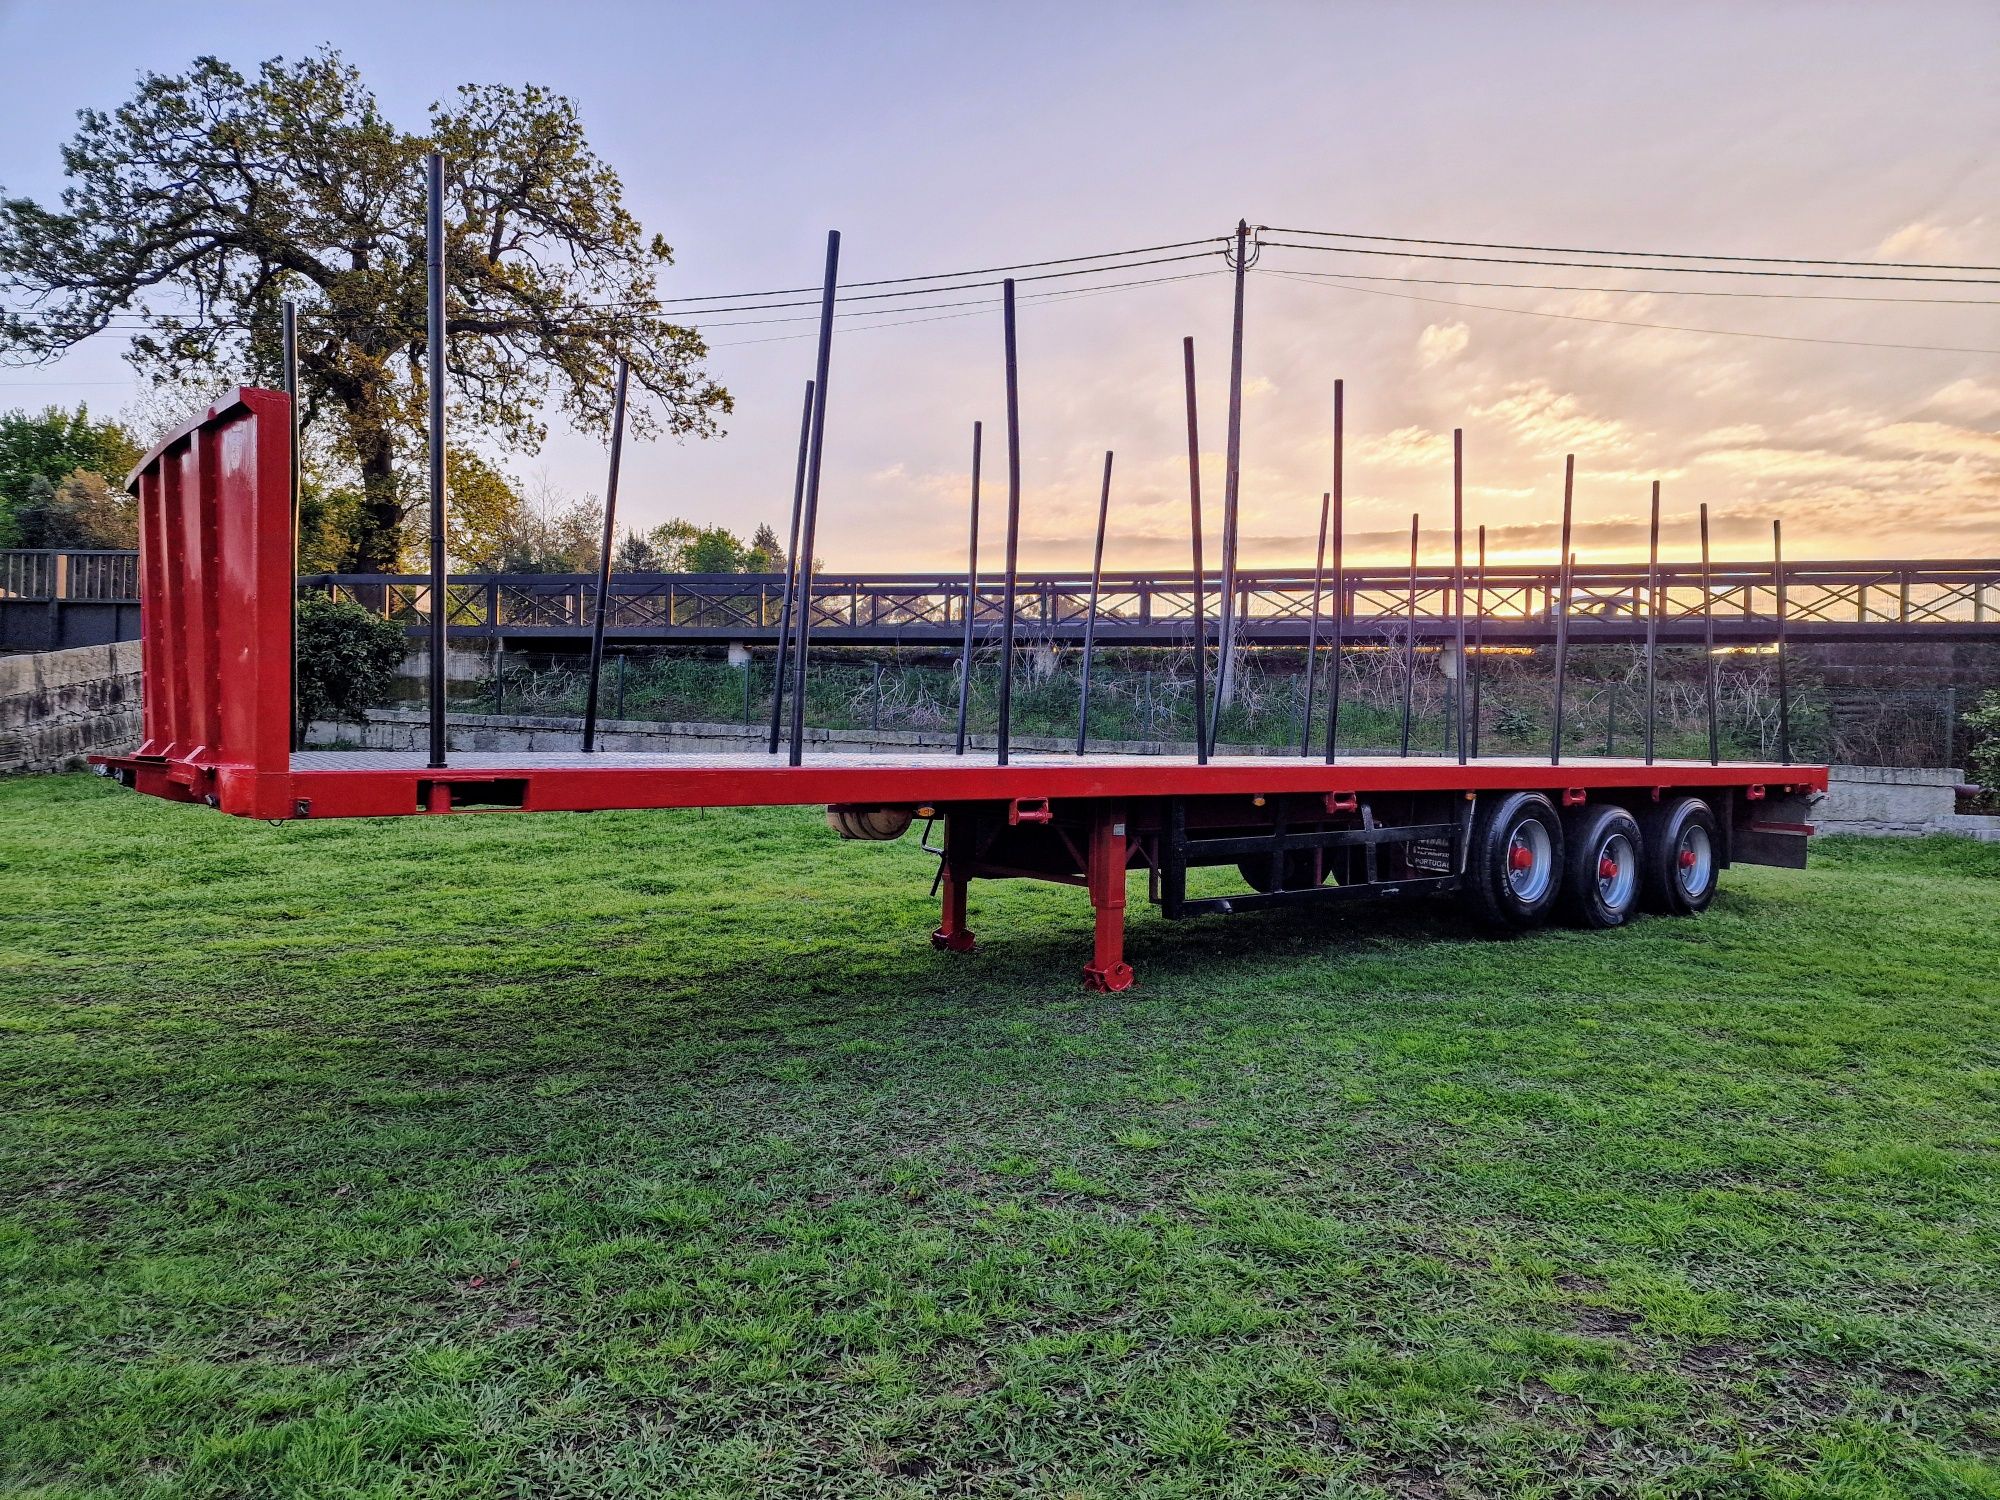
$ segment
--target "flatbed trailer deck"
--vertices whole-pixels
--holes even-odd
[[[1119,991],[1134,982],[1122,945],[1130,873],[1144,871],[1149,896],[1169,918],[1369,899],[1458,894],[1491,926],[1520,929],[1562,914],[1585,926],[1613,927],[1641,908],[1691,915],[1707,907],[1720,871],[1734,861],[1803,866],[1810,802],[1827,787],[1825,766],[1595,758],[1220,755],[1216,757],[1018,754],[999,765],[973,754],[813,754],[796,765],[777,755],[453,752],[438,766],[423,752],[291,749],[292,552],[289,405],[284,394],[244,388],[162,443],[133,473],[140,502],[145,738],[133,755],[92,757],[96,770],[139,792],[275,822],[294,819],[823,804],[841,834],[881,840],[940,823],[938,948],[971,949],[966,892],[974,880],[1029,878],[1086,887],[1094,910],[1094,945],[1083,975],[1092,987]],[[1234,865],[1246,889],[1231,895],[1189,896],[1189,870]]]

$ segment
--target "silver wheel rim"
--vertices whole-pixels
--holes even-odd
[[[1706,890],[1712,877],[1713,860],[1711,840],[1705,828],[1693,823],[1683,828],[1678,841],[1675,858],[1676,878],[1683,892],[1690,896],[1699,896]]]
[[[1598,887],[1602,903],[1610,911],[1622,911],[1631,904],[1637,884],[1637,852],[1630,838],[1624,832],[1614,832],[1601,843],[1598,855]]]
[[[1553,845],[1546,827],[1537,818],[1523,818],[1509,832],[1506,849],[1506,879],[1515,899],[1527,904],[1537,902],[1546,894],[1553,880]]]

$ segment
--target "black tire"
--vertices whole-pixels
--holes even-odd
[[[1638,821],[1624,808],[1609,804],[1587,804],[1565,816],[1566,848],[1561,906],[1567,920],[1581,927],[1600,930],[1622,926],[1637,909],[1644,877],[1645,840]]]
[[[1644,852],[1642,862],[1641,900],[1646,909],[1670,915],[1689,916],[1704,912],[1713,900],[1719,878],[1722,845],[1715,813],[1703,799],[1690,796],[1662,802],[1649,810],[1643,821]]]
[[[1562,820],[1548,798],[1536,792],[1513,792],[1481,806],[1474,820],[1466,874],[1466,897],[1472,912],[1490,927],[1517,930],[1531,928],[1546,921],[1561,889],[1564,843]],[[1523,850],[1532,863],[1516,867]]]
[[[1268,893],[1275,889],[1292,890],[1309,889],[1323,882],[1312,850],[1292,850],[1283,857],[1282,874],[1283,886],[1273,887],[1270,882],[1270,860],[1268,856],[1253,856],[1239,861],[1237,867],[1244,882],[1255,892]]]

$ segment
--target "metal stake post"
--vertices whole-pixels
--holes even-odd
[[[1336,379],[1334,386],[1334,422],[1331,526],[1334,569],[1334,605],[1328,697],[1329,713],[1324,761],[1331,766],[1336,761],[1346,600],[1346,582],[1343,547],[1344,528],[1343,505],[1344,466],[1344,381]]]
[[[1710,556],[1710,542],[1707,504],[1703,502],[1699,507],[1701,563],[1701,582],[1703,602],[1705,693],[1710,764],[1719,764],[1719,723]]]
[[[978,580],[979,502],[982,436],[982,424],[976,420],[973,425],[973,438],[967,578],[964,607],[963,638],[959,678],[956,726],[955,753],[963,755],[966,745],[970,681],[973,659]]]
[[[445,377],[448,363],[446,344],[443,156],[433,151],[427,155],[427,213],[426,231],[428,431],[430,582],[428,713],[429,717],[429,769],[446,767],[446,618],[447,614]]]
[[[784,686],[796,591],[800,579],[810,575],[800,573],[799,550],[802,506],[812,426],[815,382],[808,380],[805,386],[791,515],[785,564],[786,569],[774,671],[767,751],[773,755],[777,752],[781,729]]]
[[[1661,612],[1659,598],[1659,548],[1661,493],[1660,484],[1657,480],[1652,483],[1650,516],[1648,572],[1647,576],[1648,608],[1645,673],[1646,695],[1644,741],[1644,761],[1649,765],[1655,761],[1657,704],[1656,697],[1656,661],[1658,628]]]
[[[1466,725],[1466,639],[1464,611],[1463,484],[1463,429],[1455,429],[1453,434],[1454,454],[1453,499],[1453,542],[1454,552],[1453,577],[1455,650],[1457,654],[1456,669],[1453,680],[1457,760],[1462,765],[1468,760],[1468,741]]]
[[[1408,582],[1401,723],[1400,754],[1407,757],[1410,751],[1413,706],[1417,597],[1417,568],[1419,533],[1419,516],[1413,512],[1411,530],[1410,563]]]
[[[1558,578],[1559,597],[1556,622],[1556,654],[1551,732],[1551,764],[1561,764],[1568,617],[1570,602],[1574,456],[1567,455],[1565,465],[1564,491]]]
[[[1485,639],[1486,584],[1486,528],[1482,525],[1477,528],[1477,585],[1475,610],[1476,634],[1471,663],[1470,756],[1478,760],[1481,716],[1481,688]]]
[[[599,690],[606,628],[610,606],[610,584],[617,497],[627,396],[628,362],[621,355],[616,366],[612,428],[596,598],[588,670],[582,748],[587,753],[595,750]]]
[[[1204,594],[1204,571],[1194,342],[1191,336],[1183,340],[1191,517],[1192,557],[1192,609],[1194,736],[1197,764],[1206,765],[1210,754],[1206,714],[1206,658],[1207,648]]]
[[[1302,758],[1310,755],[1311,749],[1318,628],[1322,601],[1324,570],[1331,501],[1331,491],[1323,493],[1314,576],[1311,613],[1305,662],[1304,714],[1302,718],[1300,754]]]
[[[798,579],[797,638],[790,725],[789,763],[797,767],[802,761],[811,615],[811,584],[822,459],[828,373],[837,282],[840,236],[836,229],[828,234],[813,394],[812,430],[802,525],[796,565]]]
[[[1015,630],[1021,476],[1020,463],[1015,285],[1012,277],[1003,281],[1003,311],[1008,462],[1008,504],[1000,670],[998,693],[997,763],[1004,766],[1009,760],[1011,694]]]
[[[1791,764],[1791,752],[1787,663],[1787,591],[1782,552],[1781,521],[1773,519],[1774,572],[1777,618],[1777,657],[1776,664],[1779,714],[1779,747],[1781,764]]]
[[[289,404],[290,456],[290,487],[293,551],[291,614],[291,749],[304,748],[304,728],[298,712],[298,597],[297,578],[300,571],[302,544],[302,502],[296,304],[287,297],[282,304],[282,358],[284,387]]]
[[[1106,450],[1098,519],[1081,670],[1079,714],[1076,753],[1081,756],[1086,752],[1090,684],[1095,628],[1097,620],[1113,458],[1112,451]]]

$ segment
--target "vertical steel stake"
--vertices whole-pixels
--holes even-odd
[[[1464,610],[1463,485],[1463,429],[1454,429],[1453,526],[1453,579],[1455,647],[1457,658],[1454,676],[1454,704],[1456,723],[1456,745],[1458,764],[1466,764],[1468,757],[1468,739],[1466,723],[1466,677],[1468,672]]]
[[[296,305],[290,297],[282,301],[282,359],[284,388],[289,404],[290,458],[290,488],[293,552],[291,612],[292,637],[291,654],[291,746],[295,751],[304,747],[304,727],[300,722],[298,710],[298,577],[301,565],[302,543],[302,503],[299,394]]]
[[[1561,764],[1568,619],[1571,583],[1571,552],[1574,456],[1567,455],[1565,465],[1564,492],[1561,531],[1561,547],[1558,564],[1559,596],[1556,621],[1556,654],[1551,732],[1551,764]]]
[[[1215,707],[1210,723],[1211,743],[1218,734],[1222,708],[1235,698],[1236,601],[1245,296],[1248,225],[1240,219],[1235,234],[1232,334],[1226,443],[1221,592],[1219,623],[1220,644]]]
[[[1481,687],[1485,641],[1486,585],[1486,528],[1482,525],[1477,528],[1477,585],[1475,611],[1476,635],[1471,663],[1470,756],[1478,760],[1481,716]]]
[[[797,642],[794,662],[790,726],[789,763],[795,767],[802,762],[812,600],[811,585],[822,462],[828,373],[837,283],[840,235],[835,229],[828,234],[812,404],[812,428],[802,525],[797,558]]]
[[[429,716],[429,768],[438,769],[446,767],[446,624],[447,608],[445,379],[448,365],[445,303],[444,158],[439,152],[427,154],[427,214],[426,230],[428,430],[430,585],[428,712]]]
[[[1207,645],[1204,597],[1204,570],[1194,341],[1190,335],[1183,340],[1191,516],[1192,560],[1192,609],[1194,736],[1197,763],[1205,765],[1210,757],[1208,748],[1206,668]]]
[[[1407,757],[1410,752],[1413,706],[1417,602],[1417,569],[1419,534],[1419,516],[1413,512],[1411,530],[1410,563],[1408,582],[1401,723],[1400,755]]]
[[[617,497],[628,384],[628,362],[622,355],[616,366],[612,428],[595,609],[589,660],[582,747],[585,752],[594,752],[601,671],[607,622],[611,603],[610,584]]]
[[[955,753],[963,755],[966,745],[970,682],[974,650],[975,617],[977,605],[980,479],[982,438],[982,423],[974,421],[973,434],[967,579],[964,606],[963,637],[958,690]]]
[[[1773,519],[1774,573],[1777,617],[1776,626],[1777,659],[1776,663],[1779,716],[1779,747],[1781,764],[1791,764],[1791,752],[1787,663],[1787,591],[1782,552],[1781,521]]]
[[[1021,490],[1015,288],[1012,277],[1003,281],[1003,313],[1008,464],[1008,503],[1000,671],[998,694],[997,764],[1005,766],[1009,758],[1011,695],[1015,630],[1020,498]]]
[[[1086,749],[1091,670],[1095,628],[1097,619],[1113,457],[1112,451],[1106,451],[1095,543],[1095,547],[1081,670],[1079,714],[1076,753],[1082,757]]]
[[[1658,629],[1661,613],[1659,594],[1659,547],[1661,500],[1660,481],[1652,483],[1650,513],[1649,556],[1647,580],[1648,604],[1645,675],[1646,691],[1644,742],[1644,761],[1649,765],[1655,761],[1657,704],[1656,697],[1656,664]]]
[[[1325,560],[1331,501],[1331,491],[1323,493],[1314,574],[1311,613],[1305,661],[1305,685],[1300,754],[1303,759],[1311,754],[1318,630],[1322,602]]]
[[[1334,601],[1325,760],[1330,765],[1336,761],[1345,614],[1347,604],[1343,546],[1344,528],[1343,505],[1344,466],[1344,380],[1336,379],[1334,386],[1334,422],[1331,526],[1334,567]]]
[[[1701,583],[1703,603],[1705,695],[1710,764],[1719,764],[1719,718],[1710,558],[1710,537],[1707,505],[1704,501],[1699,507],[1701,566]]]
[[[781,729],[785,679],[797,586],[799,579],[799,546],[802,508],[812,424],[815,383],[809,379],[805,386],[785,568],[785,576],[774,671],[767,751],[771,754],[777,753]]]

